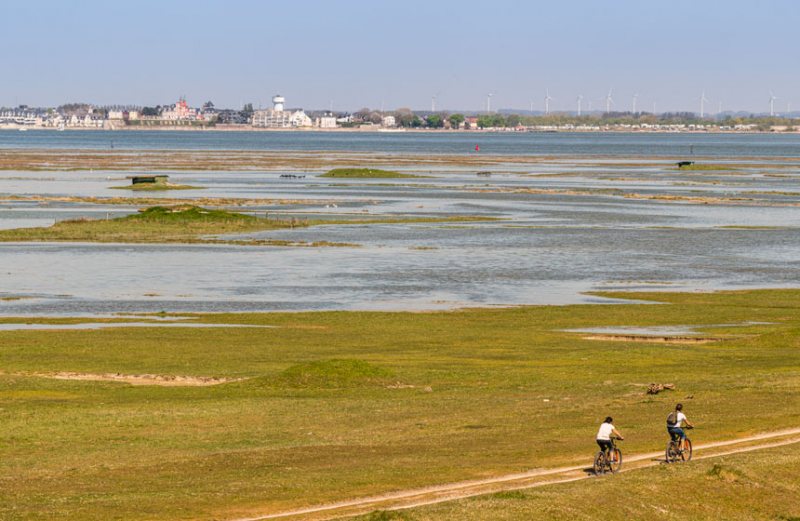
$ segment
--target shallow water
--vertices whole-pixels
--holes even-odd
[[[800,157],[800,134],[606,133],[552,133],[510,132],[406,133],[293,131],[243,132],[202,131],[193,132],[169,131],[90,131],[72,130],[64,132],[41,130],[22,133],[14,130],[0,130],[0,148],[111,149],[150,150],[156,149],[179,150],[283,150],[436,154],[458,154],[471,152],[476,144],[480,144],[481,154],[578,156],[585,155],[619,156],[699,156],[740,157],[747,156]]]
[[[367,225],[331,225],[251,234],[235,237],[313,242],[359,243],[359,248],[301,248],[210,245],[25,244],[0,243],[0,315],[60,315],[152,311],[245,311],[355,309],[446,309],[469,306],[603,302],[583,293],[594,290],[678,290],[798,286],[800,275],[800,168],[780,168],[780,178],[767,166],[727,172],[679,172],[665,162],[633,167],[609,160],[600,165],[564,158],[482,177],[463,169],[438,168],[429,179],[348,180],[320,178],[282,179],[279,172],[170,172],[172,182],[201,186],[205,189],[138,194],[109,188],[125,183],[122,174],[110,172],[0,172],[0,228],[43,226],[74,217],[111,218],[136,212],[138,207],[59,200],[9,200],[7,196],[203,198],[229,197],[263,199],[262,203],[235,209],[261,215],[325,218],[481,216],[498,221]],[[709,204],[622,197],[626,195],[724,198],[730,202]],[[785,146],[785,136],[749,136],[758,142],[770,137],[780,138],[769,146]],[[521,190],[544,190],[550,193],[514,193]]]

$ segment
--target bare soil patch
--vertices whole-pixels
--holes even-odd
[[[16,373],[23,376],[30,376],[63,380],[118,382],[134,385],[179,386],[210,386],[245,380],[241,378],[207,377],[172,375],[141,374],[101,373],[56,372],[54,373]]]

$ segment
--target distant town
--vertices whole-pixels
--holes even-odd
[[[354,112],[310,111],[290,107],[282,95],[272,97],[272,108],[254,109],[250,102],[239,109],[220,109],[210,100],[197,107],[192,107],[183,96],[173,103],[154,106],[96,106],[85,103],[70,103],[55,107],[30,107],[24,104],[14,108],[0,108],[0,129],[111,130],[159,129],[164,130],[346,130],[399,132],[410,130],[474,131],[593,132],[613,131],[628,132],[800,132],[800,119],[787,115],[765,115],[741,113],[719,113],[714,116],[689,112],[668,113],[600,111],[591,113],[514,111],[508,110],[477,112],[417,111],[405,108],[388,111],[364,108]]]

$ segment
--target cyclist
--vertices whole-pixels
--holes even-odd
[[[668,415],[667,420],[667,430],[672,440],[680,440],[680,450],[685,450],[685,445],[686,435],[684,431],[684,426],[688,428],[693,428],[693,424],[688,420],[686,416],[682,411],[683,407],[681,403],[677,403],[675,410]]]
[[[611,450],[613,446],[611,438],[613,436],[621,440],[625,439],[614,426],[612,417],[606,417],[605,421],[601,424],[596,437],[596,441],[602,451],[608,455],[611,454]]]

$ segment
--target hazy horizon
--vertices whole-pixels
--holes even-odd
[[[542,111],[548,89],[551,111],[575,111],[577,95],[583,95],[583,111],[603,109],[608,89],[613,89],[614,111],[631,111],[634,93],[639,111],[681,111],[699,112],[700,96],[705,91],[707,115],[721,110],[767,113],[772,90],[777,114],[800,105],[800,74],[786,58],[793,55],[792,31],[800,21],[800,10],[789,0],[772,1],[757,5],[741,1],[708,1],[699,5],[683,0],[664,5],[624,1],[603,5],[585,0],[538,5],[517,1],[482,2],[446,0],[431,4],[417,0],[385,5],[362,1],[325,2],[308,0],[285,4],[279,2],[227,1],[106,3],[93,0],[73,6],[51,0],[36,0],[0,8],[6,26],[0,40],[6,50],[4,82],[0,83],[0,106],[54,106],[69,102],[152,105],[168,103],[183,95],[196,107],[209,99],[218,106],[238,107],[247,102],[268,107],[272,94],[283,93],[289,106],[316,109],[355,110],[363,107],[429,109],[435,95],[437,110],[485,110],[487,94],[492,93],[492,108]]]

